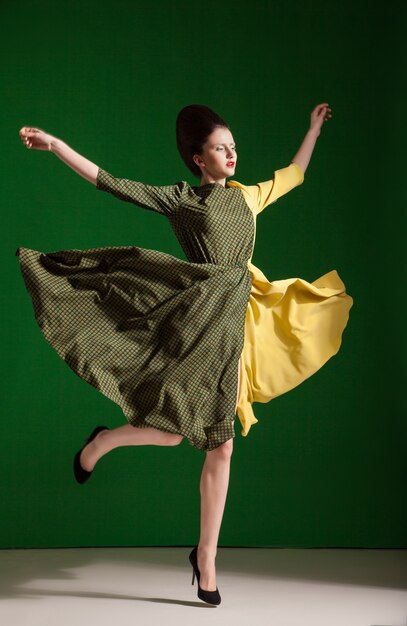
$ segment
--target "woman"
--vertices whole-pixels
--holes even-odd
[[[165,253],[133,246],[72,250],[44,253],[21,247],[17,249],[22,273],[33,302],[35,316],[46,339],[74,371],[121,407],[129,423],[116,429],[97,426],[74,457],[74,472],[78,483],[86,482],[100,458],[115,447],[131,445],[178,445],[184,437],[195,447],[206,452],[201,478],[201,526],[199,543],[188,556],[198,581],[198,597],[213,604],[221,603],[215,575],[215,558],[228,487],[236,410],[243,427],[243,436],[256,421],[251,406],[254,401],[265,402],[301,383],[338,350],[352,301],[334,270],[311,284],[299,278],[270,283],[252,263],[257,214],[295,186],[301,184],[323,122],[332,116],[328,103],[320,103],[311,113],[311,126],[293,160],[287,167],[275,171],[272,179],[250,187],[226,179],[235,173],[237,158],[236,145],[228,124],[206,105],[188,105],[177,116],[176,135],[179,152],[188,169],[201,181],[198,187],[184,182],[159,187],[113,176],[70,148],[66,143],[38,128],[24,127],[19,132],[26,147],[51,151],[98,189],[167,217],[188,259],[184,261]]]

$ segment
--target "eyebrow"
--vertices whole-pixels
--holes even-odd
[[[222,143],[214,143],[216,144],[212,144],[216,146],[217,145],[222,145],[226,146],[228,144]],[[237,142],[232,142],[228,145],[235,145],[236,143]]]

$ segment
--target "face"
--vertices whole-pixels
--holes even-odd
[[[226,178],[234,174],[237,160],[236,145],[229,129],[223,128],[217,128],[208,136],[207,140],[203,146],[201,155],[194,155],[194,161],[200,168],[204,179],[213,179],[217,180]]]

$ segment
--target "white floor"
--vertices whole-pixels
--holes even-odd
[[[216,563],[218,587],[223,601],[218,607],[201,602],[197,597],[197,582],[192,586],[192,569],[187,558],[192,547],[171,548],[91,548],[0,551],[0,626],[159,626],[196,626],[212,624],[242,626],[407,626],[407,550],[218,548]]]

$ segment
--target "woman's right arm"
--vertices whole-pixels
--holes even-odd
[[[29,148],[51,151],[60,159],[81,176],[96,186],[97,175],[99,168],[96,164],[87,159],[74,150],[61,140],[47,133],[41,129],[32,127],[22,127],[19,132],[21,138],[24,144]]]
[[[141,182],[113,176],[69,147],[66,143],[38,128],[28,127],[23,127],[19,132],[22,141],[29,148],[51,151],[76,172],[87,180],[95,185],[97,189],[111,193],[121,200],[131,202],[139,206],[168,216],[178,207],[182,193],[186,183],[180,182],[174,185],[159,186],[149,185]]]
[[[99,168],[98,166],[75,151],[60,139],[53,138],[50,144],[49,150],[55,154],[60,159],[80,175],[90,182],[96,185],[96,179]]]

